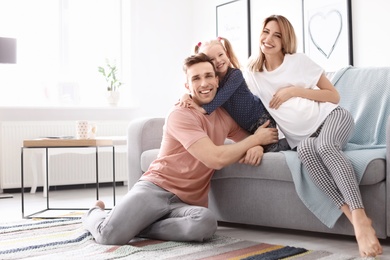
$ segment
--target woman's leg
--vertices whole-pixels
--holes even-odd
[[[201,242],[210,239],[217,230],[217,221],[214,214],[207,208],[198,206],[194,206],[183,203],[176,195],[170,202],[171,203],[170,208],[171,212],[162,219],[154,223],[140,233],[139,236],[144,237],[163,240],[184,241],[196,241]]]
[[[324,193],[328,195],[335,204],[340,208],[345,204],[343,196],[339,190],[331,174],[323,163],[321,158],[318,153],[316,148],[317,142],[317,138],[311,137],[300,143],[297,150],[299,158],[306,169],[307,169],[308,173],[313,181]]]
[[[169,207],[168,202],[170,198],[175,197],[173,194],[147,181],[139,181],[134,186],[112,210],[108,215],[99,204],[89,210],[83,217],[83,222],[86,229],[91,232],[97,243],[113,245],[122,245],[127,243],[141,231],[165,215],[169,213]]]
[[[304,142],[299,148],[299,156],[310,174],[317,185],[330,196],[343,211],[354,226],[355,234],[359,247],[360,254],[363,256],[375,256],[382,253],[382,249],[376,236],[370,220],[367,216],[364,209],[359,188],[353,168],[350,162],[345,156],[342,149],[346,144],[353,129],[353,119],[349,112],[344,109],[337,108],[327,117],[317,138],[311,138]],[[329,181],[330,175],[334,180]],[[342,195],[339,198],[337,192]],[[348,209],[351,211],[349,214]]]

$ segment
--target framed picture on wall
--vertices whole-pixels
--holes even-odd
[[[250,47],[250,0],[237,0],[229,2],[216,6],[216,37],[222,37],[227,38],[231,43],[233,47],[235,53],[241,64],[242,65],[246,64],[247,60],[250,55],[251,48]]]
[[[331,0],[327,1],[319,0],[303,0],[303,14],[304,36],[304,49],[305,53],[328,72],[332,72],[349,65],[353,65],[352,30],[351,4],[351,0]]]

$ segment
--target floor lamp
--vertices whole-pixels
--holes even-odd
[[[12,38],[8,38],[0,37],[0,63],[15,64],[16,62],[16,39]],[[14,197],[10,194],[2,193],[0,193],[0,199],[6,198],[10,198]]]

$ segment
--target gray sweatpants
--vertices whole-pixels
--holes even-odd
[[[133,187],[113,209],[108,214],[103,210],[98,207],[91,208],[83,217],[83,222],[84,226],[92,235],[98,244],[117,245],[122,245],[127,243],[135,237],[142,237],[162,240],[183,241],[203,241],[211,238],[217,228],[217,221],[214,215],[208,208],[197,206],[192,206],[182,202],[176,195],[148,181],[138,181]]]

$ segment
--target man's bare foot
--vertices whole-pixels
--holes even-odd
[[[96,200],[95,206],[97,206],[103,210],[105,209],[105,205],[103,201],[99,200],[97,202]]]
[[[360,255],[363,257],[374,257],[378,255],[382,254],[383,250],[376,235],[375,231],[371,224],[371,220],[364,214],[365,217],[358,218],[354,218],[354,223],[353,223],[356,239],[358,243]],[[355,211],[363,210],[361,209],[356,209]],[[359,216],[363,215],[358,214]]]

